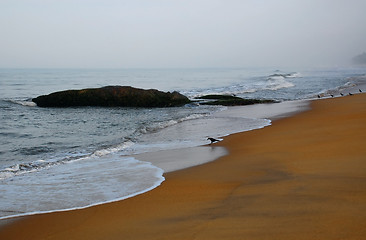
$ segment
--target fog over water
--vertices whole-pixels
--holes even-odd
[[[275,0],[258,1],[250,0],[191,0],[181,1],[159,0],[120,0],[0,0],[0,68],[19,67],[30,67],[122,68],[227,67],[280,66],[343,66],[349,64],[354,56],[366,51],[366,0]]]

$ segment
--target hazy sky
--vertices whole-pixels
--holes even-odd
[[[348,63],[352,57],[366,51],[366,0],[143,0],[0,0],[0,67],[109,67],[113,68],[166,67],[240,67],[263,66],[307,66],[311,65],[332,66]]]

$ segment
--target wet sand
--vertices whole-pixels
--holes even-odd
[[[135,158],[142,161],[150,162],[154,165],[164,170],[164,173],[171,172],[203,164],[213,161],[227,154],[227,150],[223,147],[219,147],[214,145],[208,146],[202,146],[186,148],[161,151],[138,154],[132,156]]]
[[[231,135],[216,145],[226,147],[230,154],[213,162],[166,174],[166,181],[158,188],[130,199],[80,210],[37,215],[18,218],[0,227],[0,239],[366,239],[366,94],[359,94],[353,96],[315,101],[311,105],[312,110],[298,114],[292,117],[275,121],[272,126],[257,130]]]

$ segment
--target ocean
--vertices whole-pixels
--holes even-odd
[[[232,114],[232,108],[220,106],[205,106],[194,104],[171,108],[128,108],[116,107],[112,108],[92,107],[57,108],[39,108],[30,100],[38,96],[61,90],[91,88],[113,85],[130,86],[147,89],[153,88],[164,91],[178,91],[192,99],[207,94],[229,94],[247,98],[272,99],[282,102],[289,102],[324,97],[339,96],[339,92],[349,89],[357,90],[363,87],[366,81],[366,68],[291,69],[247,68],[239,69],[214,69],[0,69],[0,219],[15,216],[80,208],[127,198],[150,190],[160,185],[164,180],[163,173],[167,170],[137,158],[138,154],[145,154],[144,160],[151,154],[166,150],[185,149],[208,144],[207,137],[219,138],[233,133],[266,127],[271,124],[265,113],[260,117],[250,117]],[[188,161],[183,167],[196,165]],[[269,110],[275,105],[266,105]],[[217,156],[225,154],[221,151]],[[238,111],[243,108],[234,108]]]

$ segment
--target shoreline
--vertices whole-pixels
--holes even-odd
[[[109,203],[120,201],[137,196],[150,191],[160,186],[165,179],[163,174],[193,167],[213,161],[228,154],[227,150],[223,147],[212,145],[201,145],[199,146],[187,147],[183,148],[162,150],[154,152],[141,153],[132,155],[124,156],[122,157],[131,157],[139,161],[146,162],[161,170],[162,171],[161,176],[162,180],[149,188],[132,193],[128,195],[105,201],[92,203],[84,206],[72,206],[65,208],[50,210],[42,210],[16,214],[12,215],[6,215],[0,218],[0,225],[6,220],[15,219],[19,217],[58,212],[78,210]],[[288,101],[279,103],[267,104],[259,104],[246,106],[232,107],[228,107],[228,109],[213,114],[214,117],[222,118],[233,117],[247,119],[261,119],[265,120],[270,119],[277,119],[282,118],[307,110],[309,101],[305,100],[300,101]],[[220,140],[230,134],[219,137]],[[264,126],[253,130],[267,127]],[[250,129],[244,131],[251,131],[254,129]],[[263,116],[262,112],[266,112]]]
[[[139,160],[152,163],[154,165],[164,170],[164,173],[168,173],[194,167],[211,162],[228,155],[227,148],[218,144],[225,138],[233,134],[248,132],[269,127],[270,127],[273,121],[275,121],[293,116],[302,112],[308,111],[311,100],[295,100],[293,101],[286,101],[278,103],[257,104],[244,106],[237,106],[229,107],[226,110],[214,113],[212,117],[236,117],[246,119],[258,119],[269,120],[269,124],[258,128],[232,133],[219,137],[220,142],[216,143],[184,148],[163,150],[155,152],[140,153],[131,156]]]
[[[271,127],[247,132],[230,135],[214,146],[223,146],[229,150],[229,154],[213,162],[191,168],[168,173],[164,175],[168,180],[155,190],[123,201],[100,205],[82,210],[28,216],[13,219],[9,225],[0,226],[0,235],[7,239],[41,239],[52,236],[56,239],[81,239],[88,236],[92,239],[117,239],[123,236],[139,239],[150,235],[156,237],[168,236],[184,239],[190,238],[194,235],[200,238],[218,238],[247,236],[252,239],[263,239],[271,233],[279,237],[306,239],[325,233],[334,237],[341,229],[332,229],[329,224],[346,224],[346,229],[359,237],[365,233],[362,227],[365,223],[365,195],[363,182],[365,165],[361,160],[366,156],[362,139],[365,134],[364,122],[365,118],[365,95],[359,94],[351,97],[328,99],[312,102],[312,110],[300,113],[288,118],[277,120]],[[323,228],[318,228],[313,219],[319,220]],[[301,129],[309,124],[318,129]],[[258,230],[267,226],[273,227],[264,232]],[[344,196],[335,196],[334,192],[343,192]],[[355,186],[348,192],[344,186]],[[347,211],[339,214],[341,207],[345,207]],[[141,224],[146,224],[140,232]],[[308,225],[299,226],[305,221]],[[300,158],[308,161],[293,160]],[[337,216],[343,216],[342,222]],[[332,195],[329,200],[326,194]],[[335,129],[330,127],[336,123]],[[19,227],[25,231],[19,232]],[[305,139],[298,139],[301,135]],[[284,226],[292,228],[286,230]],[[358,225],[355,219],[360,220]],[[358,216],[353,215],[359,211]],[[314,228],[319,231],[312,232]],[[323,214],[314,213],[319,211]]]

